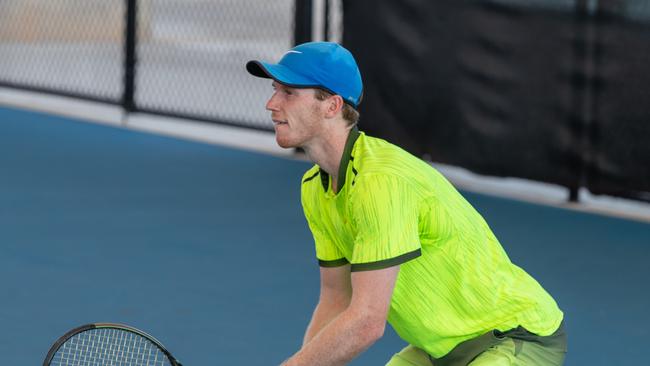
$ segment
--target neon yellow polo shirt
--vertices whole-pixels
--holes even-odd
[[[339,172],[340,190],[333,192],[329,175],[316,166],[307,171],[303,177],[301,195],[304,212],[315,241],[316,255],[321,266],[338,266],[351,263],[351,271],[375,270],[397,265],[401,266],[392,297],[388,318],[389,323],[404,340],[438,358],[444,356],[458,344],[494,329],[506,331],[520,325],[541,336],[551,335],[559,326],[564,315],[552,297],[525,271],[513,264],[482,217],[439,172],[422,160],[383,140],[367,136],[354,129],[350,133],[341,162]]]

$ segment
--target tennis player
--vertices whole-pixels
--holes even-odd
[[[246,69],[254,76],[271,79],[274,91],[266,106],[273,120],[277,143],[284,148],[301,147],[315,165],[302,177],[301,194],[304,213],[314,238],[316,255],[320,266],[320,298],[306,331],[302,348],[282,364],[288,366],[345,365],[383,336],[386,320],[409,345],[390,359],[389,366],[492,365],[562,365],[566,351],[566,336],[562,326],[563,314],[552,297],[526,272],[511,262],[484,219],[443,176],[427,163],[386,141],[368,136],[356,128],[359,116],[357,109],[363,94],[362,79],[355,60],[349,51],[335,43],[313,42],[296,46],[285,54],[277,64],[258,61],[247,62]]]

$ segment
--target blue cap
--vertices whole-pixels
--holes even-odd
[[[279,62],[275,64],[253,60],[246,63],[246,68],[249,73],[257,77],[270,78],[284,85],[297,88],[319,88],[341,96],[345,102],[356,108],[361,100],[363,87],[360,72],[353,56],[348,50],[338,44],[330,42],[309,42],[297,46],[286,52]]]

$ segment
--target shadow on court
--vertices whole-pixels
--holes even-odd
[[[0,268],[3,280],[0,319],[6,328],[0,337],[0,350],[7,365],[40,365],[51,343],[69,329],[87,322],[122,322],[143,329],[163,342],[184,365],[275,365],[298,348],[318,294],[318,269],[311,238],[300,208],[300,179],[308,163],[129,131],[15,109],[0,109]],[[650,225],[646,224],[540,206],[469,193],[465,196],[484,214],[514,262],[522,266],[548,289],[565,312],[569,341],[568,365],[644,364],[649,321],[650,296],[646,279],[650,278]],[[404,345],[391,331],[353,365],[382,365]]]

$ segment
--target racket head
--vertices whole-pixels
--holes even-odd
[[[124,324],[112,323],[91,323],[72,329],[59,338],[51,347],[44,361],[42,366],[57,366],[61,365],[82,366],[100,366],[104,365],[121,366],[141,365],[146,366],[182,366],[160,342],[152,336],[136,328]]]

